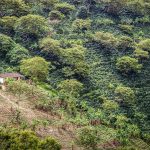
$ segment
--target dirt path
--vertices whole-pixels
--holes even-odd
[[[36,131],[39,135],[44,137],[47,136],[51,136],[55,138],[59,141],[62,146],[62,150],[72,150],[72,144],[75,139],[75,131],[76,131],[72,126],[72,128],[70,127],[66,130],[60,127],[59,126],[59,125],[56,125],[58,120],[58,124],[62,121],[56,116],[52,116],[51,114],[35,109],[33,103],[32,103],[28,100],[23,100],[19,102],[19,108],[17,102],[17,98],[7,93],[0,90],[0,123],[4,123],[9,122],[11,117],[12,117],[12,109],[14,110],[19,109],[20,112],[24,119],[28,121],[28,123],[30,123],[34,120],[48,120],[55,121],[56,123],[55,125],[51,125],[44,127],[43,126],[37,127]],[[80,148],[75,145],[73,148],[73,150],[81,150],[81,148]]]

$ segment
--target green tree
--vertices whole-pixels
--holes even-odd
[[[75,79],[68,79],[66,80],[65,80],[59,83],[61,84],[58,85],[58,89],[59,89],[61,93],[65,93],[76,97],[78,96],[83,87],[83,84],[78,81]]]
[[[94,41],[96,41],[100,46],[106,50],[116,49],[115,48],[117,47],[117,43],[118,41],[116,37],[112,34],[107,32],[106,33],[104,32],[96,32],[94,36]]]
[[[2,28],[2,32],[8,34],[12,34],[14,31],[14,25],[16,22],[18,18],[15,16],[7,16],[0,18],[0,27]]]
[[[134,52],[134,56],[140,60],[148,59],[149,57],[149,52],[147,51],[141,50],[143,49],[136,49]]]
[[[38,38],[40,38],[46,35],[49,30],[48,24],[46,19],[43,17],[38,15],[34,15],[28,14],[30,15],[20,17],[15,24],[14,29],[16,33],[17,36],[19,37],[26,38],[24,39],[28,38],[32,38],[32,40],[34,40]]]
[[[7,53],[13,49],[16,43],[12,40],[12,38],[6,35],[2,34],[0,34],[0,56],[5,57]]]
[[[24,59],[25,59],[29,57],[29,51],[25,48],[18,44],[16,44],[13,49],[6,54],[6,57],[9,63],[15,65],[19,64],[23,58]]]
[[[20,67],[20,71],[26,76],[31,78],[32,80],[37,81],[42,81],[46,80],[47,76],[48,76],[50,63],[45,60],[44,58],[40,57],[34,57],[32,58],[26,59],[22,61]]]
[[[50,21],[51,20],[61,20],[65,18],[64,14],[61,13],[61,12],[54,10],[55,11],[51,11],[49,14]]]
[[[49,37],[45,37],[47,38],[43,38],[39,43],[39,45],[42,50],[42,52],[46,53],[47,54],[51,54],[56,55],[56,56],[60,54],[60,42],[57,40],[55,40]]]
[[[118,101],[119,101],[129,104],[133,104],[135,101],[135,95],[134,91],[129,87],[119,86],[115,89],[115,93],[117,97],[116,97]]]
[[[118,45],[118,49],[124,51],[129,49],[133,47],[134,46],[132,38],[131,38],[127,36],[121,36],[119,39]]]
[[[63,49],[61,51],[61,56],[60,56],[63,63],[67,65],[71,66],[71,67],[75,74],[79,75],[84,77],[85,76],[87,75],[89,70],[88,66],[85,61],[85,54],[86,50],[83,46],[75,45],[71,48]]]
[[[19,107],[19,103],[21,100],[21,96],[26,94],[28,92],[29,88],[27,83],[26,83],[22,80],[8,80],[7,83],[7,90],[12,93],[16,96],[17,96],[18,100],[17,101],[18,109]]]
[[[141,40],[137,45],[137,47],[146,51],[150,52],[150,39],[144,39],[146,40]]]
[[[132,58],[128,56],[124,56],[120,58],[118,58],[116,65],[117,69],[122,73],[126,75],[128,75],[132,73],[137,73],[141,71],[142,65],[137,62],[139,61],[135,58]]]
[[[89,16],[87,8],[85,6],[81,6],[78,11],[77,14],[77,18],[82,19],[84,19],[88,18],[88,14]]]
[[[17,17],[21,16],[26,15],[29,13],[29,8],[25,3],[23,0],[1,0],[0,3],[0,11],[1,9],[0,17],[5,16],[19,16]]]
[[[98,2],[102,2],[105,6],[105,11],[110,14],[117,15],[119,15],[126,5],[128,0],[102,0]]]
[[[75,11],[75,9],[74,5],[70,5],[70,4],[65,2],[63,3],[57,3],[54,8],[56,9],[54,10],[57,10],[64,14],[65,15],[69,15],[74,9]]]
[[[96,150],[97,148],[97,146],[100,140],[100,137],[99,137],[97,129],[93,127],[83,127],[85,128],[81,128],[78,133],[77,137],[77,141],[78,145],[82,146],[86,149],[85,150],[89,149],[87,150]]]
[[[77,19],[72,23],[73,32],[74,31],[78,33],[82,33],[90,29],[91,27],[91,20],[87,19],[89,20]]]
[[[105,100],[103,104],[102,103],[102,108],[107,112],[109,112],[116,111],[119,107],[118,103],[114,101],[109,100]]]

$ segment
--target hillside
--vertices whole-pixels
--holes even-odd
[[[106,149],[127,150],[131,149],[146,150],[150,149],[150,54],[150,0],[49,0],[2,0],[0,3],[0,74],[12,73],[17,72],[25,77],[20,80],[14,80],[14,78],[2,79],[6,82],[0,84],[1,88],[5,86],[6,90],[0,90],[0,149],[6,149],[15,150],[26,149],[22,143],[21,138],[11,141],[18,134],[23,137],[25,131],[30,138],[26,140],[27,149],[48,149],[57,150],[61,149],[68,150],[73,150],[84,149],[89,150]],[[9,142],[4,138],[9,137]],[[15,146],[11,143],[16,143]]]

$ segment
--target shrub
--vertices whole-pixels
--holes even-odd
[[[135,96],[134,91],[129,87],[119,86],[115,89],[115,93],[117,97],[117,101],[118,100],[125,103],[129,104],[133,104],[135,100]]]
[[[55,10],[57,10],[64,14],[65,15],[69,15],[71,12],[72,11],[75,9],[74,5],[69,5],[71,4],[65,2],[63,3],[57,3],[55,6]]]
[[[60,150],[61,149],[61,145],[56,142],[57,141],[53,139],[49,137],[50,138],[47,138],[43,140],[39,143],[39,147],[38,145],[39,150]]]
[[[77,19],[72,23],[73,32],[74,31],[78,33],[83,32],[84,32],[91,28],[91,20],[87,19],[89,20]]]
[[[136,49],[134,52],[134,56],[139,59],[142,60],[144,59],[148,59],[149,57],[149,52],[145,51],[141,49]]]
[[[114,49],[116,48],[117,44],[118,40],[117,42],[117,38],[115,38],[113,34],[106,32],[107,33],[103,32],[96,32],[94,36],[94,41],[95,41],[103,48],[107,50]]]
[[[40,140],[36,135],[34,132],[26,130],[9,129],[5,129],[1,128],[0,131],[0,148],[3,150],[7,149],[16,150],[21,150],[19,149],[26,150],[44,150],[60,150],[61,147],[60,146],[54,139],[50,138],[50,137],[43,140]]]
[[[118,58],[116,65],[117,69],[122,73],[126,75],[128,75],[132,73],[139,73],[141,71],[142,65],[137,62],[139,61],[135,58],[132,58],[128,56],[124,56],[120,58]]]
[[[100,139],[99,135],[96,133],[98,132],[96,128],[90,127],[83,127],[85,128],[81,128],[78,133],[77,140],[77,144],[84,147],[85,149],[92,150],[96,150],[97,148],[98,142],[99,144]]]
[[[85,19],[88,18],[88,11],[86,7],[85,6],[81,6],[78,11],[77,14],[77,18],[81,19]]]
[[[29,15],[21,17],[20,17],[17,21],[14,28],[17,35],[22,37],[23,36],[25,36],[25,38],[32,38],[34,40],[38,38],[40,38],[46,35],[46,34],[49,30],[49,29],[46,19],[41,16],[37,15]]]
[[[49,14],[50,21],[51,20],[60,20],[64,19],[65,16],[63,16],[65,15],[58,11],[51,11]]]
[[[137,44],[137,47],[146,51],[150,52],[150,39],[146,39],[141,41]]]

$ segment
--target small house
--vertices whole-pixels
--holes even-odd
[[[0,84],[4,84],[6,79],[12,79],[19,80],[24,78],[24,76],[18,73],[2,73],[4,74],[0,74]]]

